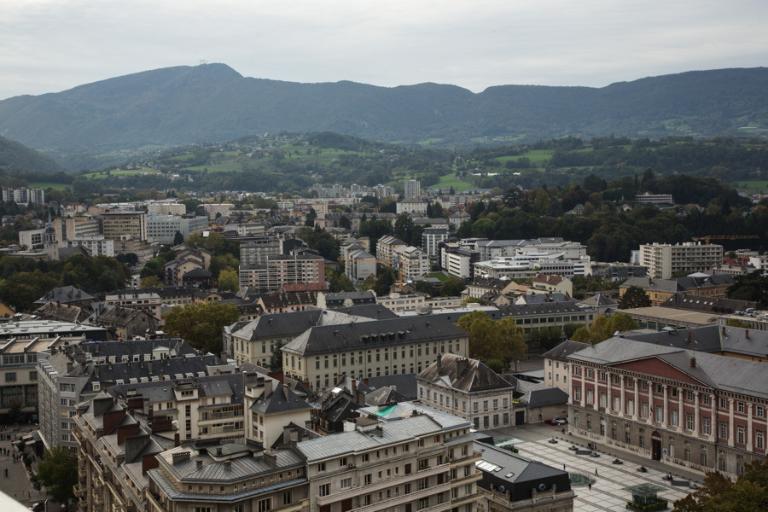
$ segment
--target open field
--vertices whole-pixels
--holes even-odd
[[[121,176],[130,176],[153,175],[161,173],[156,169],[145,167],[135,169],[115,169],[104,171],[96,171],[84,174],[83,176],[92,179],[100,180],[103,179],[107,179],[112,176],[118,177]]]
[[[751,193],[763,193],[768,192],[768,180],[750,180],[748,181],[738,181],[733,183],[733,185],[736,189]]]
[[[437,184],[431,186],[430,189],[440,189],[445,191],[453,187],[456,192],[461,192],[473,189],[475,186],[471,182],[465,181],[457,177],[455,173],[452,173],[447,175],[441,176]]]
[[[71,185],[63,183],[49,182],[32,182],[28,185],[33,188],[47,189],[60,190],[67,190],[71,188]]]
[[[527,158],[532,163],[538,166],[541,166],[547,163],[551,158],[554,152],[552,149],[533,149],[520,154],[521,155],[513,155],[497,157],[496,160],[503,165],[510,161],[517,161],[523,158]]]

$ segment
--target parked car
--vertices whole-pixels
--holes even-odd
[[[552,419],[550,424],[558,426],[568,424],[568,422],[567,418],[563,417],[556,417]]]

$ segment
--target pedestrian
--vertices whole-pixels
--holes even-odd
[[[5,468],[4,470],[4,474],[5,478],[8,478],[8,468]]]
[[[564,462],[563,467],[563,471],[567,470],[566,469],[566,465]]]
[[[590,481],[588,484],[588,490],[591,491],[592,485],[592,484]]]
[[[598,476],[598,468],[595,468],[595,476]]]

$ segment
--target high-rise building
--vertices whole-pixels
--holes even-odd
[[[321,256],[311,255],[279,255],[266,258],[266,263],[258,265],[240,265],[239,272],[239,284],[241,289],[249,288],[263,292],[280,290],[289,291],[316,291],[326,289],[324,260]]]
[[[144,212],[134,211],[112,211],[102,214],[102,231],[105,238],[113,240],[121,240],[130,239],[143,241],[147,240],[147,217]]]
[[[679,244],[646,244],[640,245],[639,254],[639,264],[648,268],[648,275],[653,278],[665,279],[700,272],[706,272],[718,267],[723,263],[724,249],[722,245],[687,242]]]
[[[249,266],[262,265],[266,264],[268,258],[281,255],[282,253],[282,241],[278,238],[274,236],[261,235],[245,237],[239,239],[240,259],[240,265],[245,266]]]
[[[421,197],[421,185],[420,180],[410,179],[405,181],[404,186],[404,196],[406,200],[411,199],[417,199]]]

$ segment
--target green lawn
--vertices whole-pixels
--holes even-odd
[[[71,188],[71,185],[62,183],[48,182],[31,182],[28,187],[35,188],[45,189],[62,190],[67,190]]]
[[[547,163],[551,158],[554,152],[552,149],[533,149],[519,155],[512,155],[497,157],[496,159],[500,164],[505,164],[509,161],[516,161],[523,158],[528,158],[529,161],[537,166],[541,166]]]
[[[475,186],[471,182],[465,181],[457,177],[455,173],[441,176],[439,182],[436,184],[431,186],[430,188],[443,190],[445,191],[453,187],[456,192],[461,192],[473,189]]]
[[[757,193],[768,192],[768,180],[749,180],[747,181],[738,181],[733,183],[734,187],[738,190],[753,193]]]
[[[214,163],[185,167],[181,170],[196,172],[202,172],[207,169],[208,172],[213,173],[219,173],[238,172],[242,170],[242,165],[240,161],[236,160],[223,160],[223,161]]]
[[[435,278],[441,281],[441,282],[445,282],[449,280],[450,276],[443,272],[434,272],[427,274],[427,277],[434,278]]]
[[[108,171],[96,171],[84,174],[83,176],[90,179],[95,179],[99,180],[103,179],[107,179],[111,176],[129,176],[152,175],[159,174],[159,170],[147,167],[143,167],[136,169],[115,169]]]

